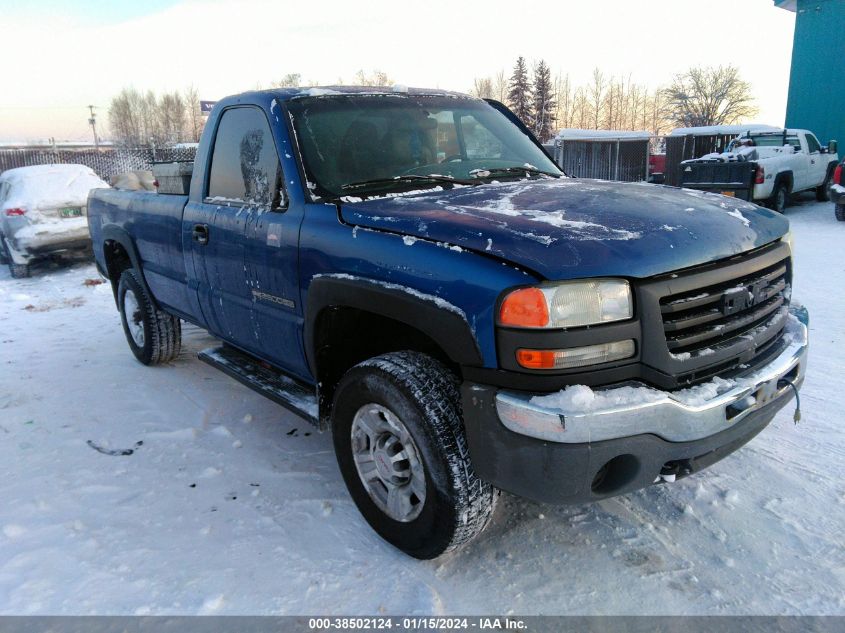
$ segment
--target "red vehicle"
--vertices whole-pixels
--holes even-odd
[[[665,171],[666,157],[665,153],[649,154],[649,177],[647,181],[658,184],[662,184],[665,179]]]

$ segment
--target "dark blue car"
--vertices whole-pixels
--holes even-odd
[[[98,269],[111,281],[130,349],[143,364],[166,363],[179,353],[181,320],[203,327],[221,340],[220,347],[202,352],[201,358],[332,433],[342,476],[364,517],[383,538],[414,557],[431,558],[470,540],[488,525],[498,488],[546,503],[583,503],[687,476],[721,459],[760,432],[803,382],[807,347],[807,313],[791,303],[792,248],[786,218],[761,207],[721,196],[654,185],[577,180],[566,177],[521,122],[500,103],[440,91],[335,87],[252,92],[226,98],[215,106],[203,133],[188,190],[183,195],[105,190],[93,193],[87,209]]]

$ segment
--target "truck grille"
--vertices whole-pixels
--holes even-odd
[[[766,247],[725,260],[652,279],[639,287],[639,297],[643,318],[643,342],[641,357],[643,364],[656,372],[649,378],[660,386],[685,386],[708,379],[715,375],[726,376],[764,362],[768,356],[778,352],[788,314],[792,270],[788,245],[778,242]]]
[[[741,336],[764,324],[788,304],[785,292],[788,286],[788,262],[783,261],[751,275],[713,286],[699,289],[678,296],[670,295],[661,299],[661,311],[667,346],[671,354],[677,356],[696,352],[700,353],[715,344]]]

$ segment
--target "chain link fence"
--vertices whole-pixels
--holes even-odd
[[[133,170],[151,170],[153,162],[162,162],[194,160],[196,153],[196,147],[181,147],[177,148],[160,148],[156,149],[144,148],[133,149],[125,148],[113,148],[96,150],[28,149],[0,149],[0,172],[19,167],[49,164],[80,164],[88,166],[101,178],[108,181],[110,177]]]

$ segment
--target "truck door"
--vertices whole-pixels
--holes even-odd
[[[252,313],[253,296],[245,265],[245,228],[249,217],[266,212],[278,172],[278,159],[263,111],[251,105],[227,108],[221,115],[211,153],[206,189],[201,202],[192,202],[185,208],[184,230],[190,233],[198,298],[208,329],[220,337],[241,347],[253,348],[255,340]]]
[[[796,136],[788,136],[786,141],[795,148],[794,160],[791,161],[793,172],[793,191],[800,191],[808,187],[808,183],[811,177],[808,174],[810,166],[810,157],[807,142],[805,136],[800,133]]]
[[[806,188],[817,187],[823,183],[826,177],[828,164],[821,152],[821,145],[813,134],[807,132],[806,138],[809,160],[808,173],[807,171],[808,180],[806,184]]]

